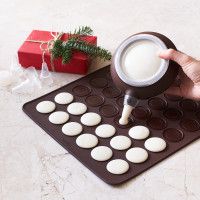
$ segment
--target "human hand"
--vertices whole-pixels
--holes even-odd
[[[182,69],[180,72],[180,84],[181,85],[177,86],[172,85],[169,89],[166,90],[166,93],[169,94],[179,96],[196,100],[200,100],[200,61],[196,60],[196,59],[181,52],[177,51],[173,49],[169,49],[163,51],[159,53],[159,57],[165,59],[174,61],[180,65]]]

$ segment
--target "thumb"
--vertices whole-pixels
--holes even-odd
[[[183,69],[185,71],[188,66],[192,63],[196,62],[197,60],[190,56],[185,54],[186,53],[183,53],[179,51],[177,51],[173,49],[167,49],[169,50],[165,50],[159,53],[159,57],[164,59],[171,60],[172,60],[179,64]]]

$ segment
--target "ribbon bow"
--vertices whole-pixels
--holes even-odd
[[[36,40],[28,39],[25,41],[29,42],[40,43],[40,48],[42,52],[42,61],[44,64],[45,60],[45,56],[44,58],[46,52],[49,52],[50,53],[53,48],[55,42],[60,39],[63,35],[65,33],[61,32],[60,33],[56,32],[55,35],[52,31],[51,34],[51,36],[54,38],[48,41]],[[55,71],[54,62],[53,63],[53,58],[51,55],[51,67],[52,71]],[[43,45],[46,44],[46,46],[44,49]]]

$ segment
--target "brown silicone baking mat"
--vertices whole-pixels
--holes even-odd
[[[118,123],[119,116],[122,111],[123,105],[123,93],[115,87],[112,81],[110,73],[110,66],[107,66],[99,70],[80,79],[70,83],[41,97],[24,104],[23,111],[37,124],[44,130],[55,140],[67,150],[83,164],[104,181],[109,184],[120,184],[140,174],[162,160],[166,158],[193,141],[200,137],[200,114],[199,103],[188,99],[183,99],[179,97],[171,96],[162,94],[156,97],[151,98],[147,100],[140,101],[132,113],[131,122],[126,126],[120,126]],[[95,161],[90,155],[91,149],[84,149],[77,146],[76,141],[77,136],[72,137],[64,135],[61,130],[63,125],[55,125],[49,122],[48,118],[50,114],[42,114],[36,111],[36,105],[40,102],[46,100],[54,101],[54,97],[61,92],[68,92],[74,95],[74,101],[82,102],[87,105],[88,109],[87,112],[94,112],[99,114],[102,116],[102,120],[100,124],[107,123],[113,125],[116,129],[116,135],[124,135],[128,136],[128,130],[135,125],[142,125],[147,126],[150,130],[150,137],[156,136],[164,139],[167,143],[167,148],[163,151],[158,153],[148,152],[149,155],[148,160],[140,164],[134,164],[128,161],[125,156],[126,150],[121,151],[115,150],[110,146],[110,142],[111,138],[102,138],[98,137],[99,142],[98,145],[104,145],[110,147],[113,152],[113,157],[109,160],[104,162]],[[130,168],[125,174],[119,175],[112,174],[105,169],[108,161],[119,158],[126,160],[129,164]],[[145,140],[135,140],[131,138],[132,142],[131,147],[140,147],[144,148],[144,144]],[[95,134],[95,130],[97,126],[89,127],[83,125],[83,133],[88,133]],[[67,112],[67,105],[62,105],[56,104],[56,111],[61,110]],[[76,121],[80,123],[80,116],[76,116],[69,114],[70,117],[69,121]]]

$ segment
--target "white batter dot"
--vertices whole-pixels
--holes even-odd
[[[101,124],[103,125],[99,125],[96,129],[95,131],[96,135],[97,135],[102,138],[108,138],[114,135],[116,131],[116,130],[112,125],[108,124]]]
[[[94,160],[101,161],[105,161],[111,158],[113,154],[111,149],[109,147],[105,146],[97,146],[99,147],[95,147],[91,152],[91,156]]]
[[[83,115],[82,116],[80,120],[81,120],[81,123],[87,126],[94,126],[100,123],[101,121],[101,116],[99,114],[91,112],[87,112],[89,113],[86,113]]]
[[[148,139],[144,142],[146,143],[144,144],[146,149],[152,152],[158,152],[163,151],[166,147],[166,142],[161,138],[157,137],[153,137]]]
[[[77,145],[82,148],[90,148],[95,147],[98,143],[98,138],[94,135],[88,133],[84,133],[86,134],[83,134],[77,137],[76,142]]]
[[[123,150],[127,149],[131,146],[131,142],[130,138],[126,137],[128,136],[118,135],[120,136],[116,136],[111,139],[110,143],[111,147],[112,147],[117,150]]]
[[[80,102],[73,102],[75,103],[71,103],[67,108],[67,110],[70,114],[75,115],[80,115],[86,112],[87,108],[88,107],[84,104]]]
[[[53,112],[49,117],[49,121],[54,124],[62,124],[68,121],[69,117],[69,116],[66,112],[60,111],[55,111],[57,112]]]
[[[56,104],[50,101],[43,101],[39,103],[38,103],[36,107],[36,110],[41,113],[49,113],[55,110],[56,106],[54,105]]]
[[[56,103],[61,104],[68,104],[72,102],[73,100],[73,95],[67,92],[64,92],[57,94],[54,99]]]
[[[109,172],[113,174],[120,175],[118,174],[123,174],[128,171],[129,167],[129,164],[124,160],[120,159],[117,159],[110,161],[107,165],[106,167]]]
[[[68,136],[75,136],[81,133],[83,128],[82,129],[82,125],[77,122],[70,122],[66,123],[64,126],[63,124],[62,131],[63,133]]]
[[[149,136],[150,132],[148,128],[144,126],[136,126],[132,127],[129,131],[129,136],[134,139],[139,140],[141,140],[147,138]]]
[[[146,150],[142,148],[138,147],[135,147],[130,149],[126,152],[126,156],[127,160],[128,160],[133,163],[141,163],[147,160],[148,156],[148,154]]]

